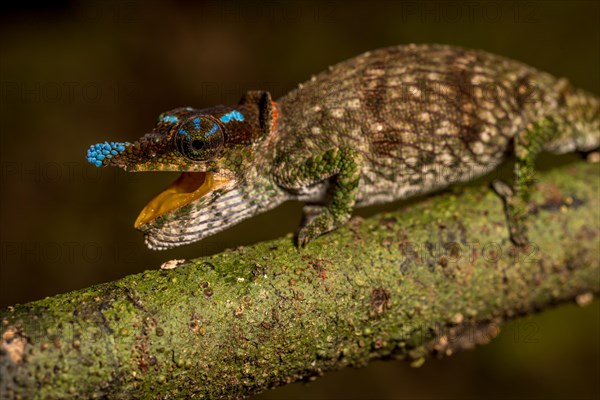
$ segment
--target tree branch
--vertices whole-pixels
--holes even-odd
[[[508,240],[501,200],[488,187],[460,187],[394,212],[363,220],[357,217],[346,227],[313,242],[306,250],[296,252],[289,237],[194,260],[173,270],[151,270],[116,281],[2,310],[0,366],[1,398],[227,398],[248,396],[264,389],[316,376],[330,370],[366,364],[369,360],[389,356],[409,359],[415,365],[420,365],[428,355],[446,355],[491,340],[504,320],[577,298],[583,303],[599,290],[599,198],[598,165],[581,162],[540,174],[530,225],[531,248],[518,250]]]

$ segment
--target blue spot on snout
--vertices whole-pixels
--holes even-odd
[[[171,115],[167,115],[162,118],[162,120],[163,122],[168,123],[176,123],[180,120],[175,116]]]
[[[239,111],[235,110],[221,116],[220,120],[224,123],[227,123],[233,120],[239,121],[243,121],[244,117]]]
[[[128,142],[105,142],[90,146],[87,153],[87,161],[93,164],[98,167],[102,166],[105,159],[110,159],[115,156],[124,151],[126,147],[131,144]]]

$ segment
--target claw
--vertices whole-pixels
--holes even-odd
[[[305,226],[298,231],[297,238],[297,247],[300,249],[304,248],[312,239],[310,237],[308,233],[308,228],[307,230]]]
[[[494,180],[491,185],[494,191],[501,197],[506,200],[514,196],[514,192],[511,186],[505,182],[500,180]]]
[[[305,214],[305,223],[299,230],[297,236],[297,246],[301,248],[305,247],[309,243],[318,237],[332,230],[338,226],[334,223],[334,219],[330,212],[325,208],[322,207],[318,208],[314,208],[313,211],[318,210],[321,212],[316,215],[313,213]]]
[[[499,180],[495,180],[491,185],[494,191],[503,199],[505,206],[510,239],[516,245],[520,247],[524,247],[528,245],[529,241],[527,237],[525,222],[525,217],[528,211],[528,205],[515,195],[513,188],[508,184]]]

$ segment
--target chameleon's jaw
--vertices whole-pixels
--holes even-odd
[[[135,222],[134,227],[139,230],[145,225],[154,220],[158,217],[183,207],[199,199],[209,193],[227,184],[231,181],[221,175],[210,172],[183,172],[180,177],[147,204],[141,212]]]

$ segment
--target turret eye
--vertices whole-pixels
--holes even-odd
[[[219,153],[224,141],[223,133],[218,122],[210,116],[202,116],[200,117],[192,117],[179,126],[175,134],[175,141],[178,151],[184,156],[194,161],[208,160],[214,157]]]
[[[199,140],[194,140],[192,143],[192,148],[197,151],[200,150],[202,150],[204,146],[204,142],[203,142]]]

